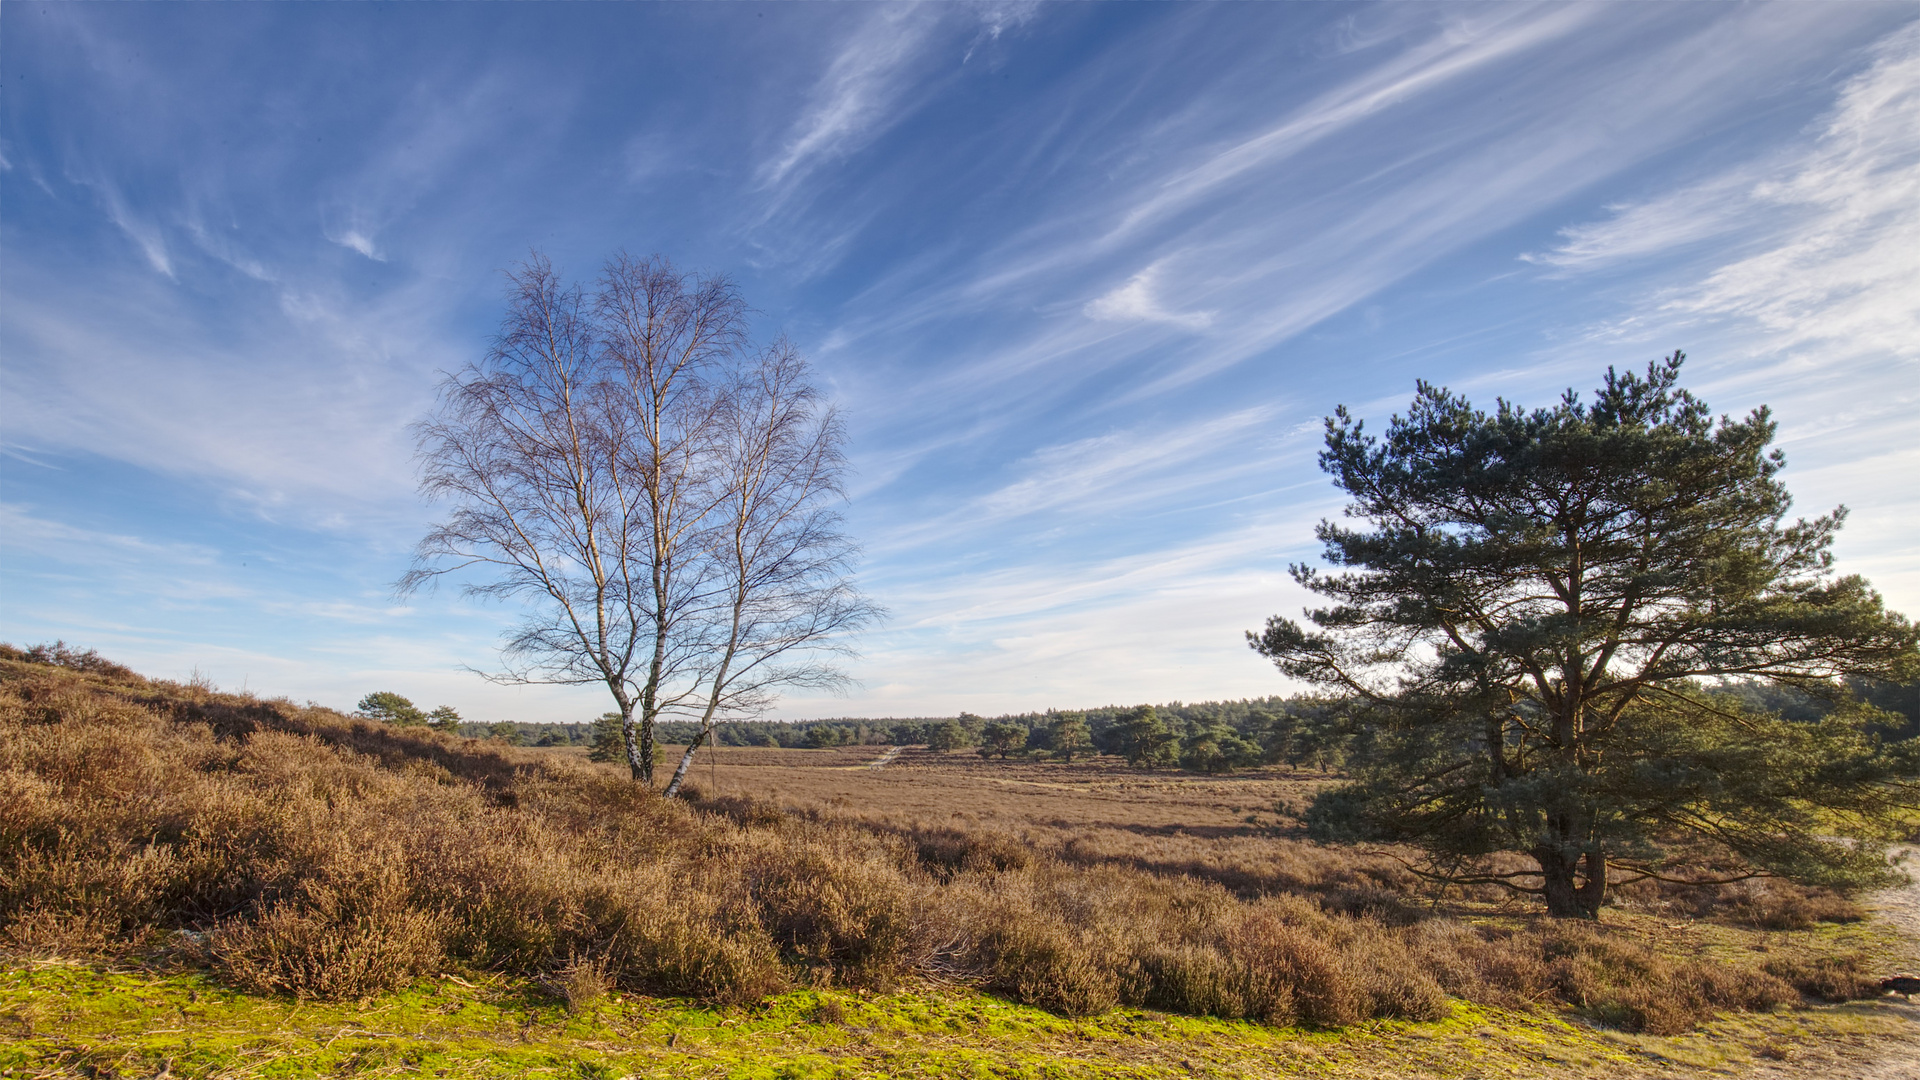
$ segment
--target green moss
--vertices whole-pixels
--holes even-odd
[[[593,1080],[656,1076],[768,1080],[887,1077],[1052,1080],[1081,1077],[1302,1076],[1539,1076],[1631,1076],[1675,1063],[1738,1060],[1740,1045],[1808,1037],[1821,1026],[1817,1010],[1742,1020],[1730,1048],[1715,1049],[1708,1037],[1636,1041],[1547,1014],[1517,1013],[1455,1002],[1448,1018],[1425,1024],[1372,1022],[1336,1030],[1304,1030],[1122,1008],[1089,1018],[1064,1018],[981,994],[958,990],[869,995],[826,990],[797,990],[752,1009],[715,1009],[680,1000],[622,996],[574,1014],[530,984],[505,979],[435,980],[361,1003],[316,1003],[238,993],[199,974],[157,975],[48,964],[0,970],[0,1075],[310,1078],[323,1076],[538,1077]]]

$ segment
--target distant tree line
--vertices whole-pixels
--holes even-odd
[[[1275,765],[1322,772],[1341,770],[1366,759],[1374,745],[1376,728],[1355,718],[1350,701],[1317,696],[1269,697],[1251,699],[1129,706],[1113,705],[1077,711],[1051,710],[986,718],[964,712],[954,717],[872,718],[725,722],[714,725],[713,738],[720,746],[820,749],[842,746],[923,746],[942,751],[973,749],[984,758],[1065,761],[1101,756],[1119,758],[1136,767],[1183,770],[1211,774]],[[1853,700],[1879,709],[1886,719],[1877,727],[1882,738],[1894,742],[1920,736],[1920,683],[1899,684],[1851,678],[1820,692],[1756,681],[1734,681],[1699,688],[1704,693],[1726,695],[1746,709],[1801,723],[1819,723]],[[610,712],[589,723],[466,722],[448,705],[425,712],[397,693],[378,692],[360,701],[359,715],[399,724],[425,724],[466,737],[532,747],[585,746],[594,760],[625,761],[620,715]],[[700,732],[698,722],[667,720],[658,726],[658,744],[684,746]]]

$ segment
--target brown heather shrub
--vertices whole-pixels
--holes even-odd
[[[1876,998],[1884,994],[1879,974],[1865,954],[1851,953],[1835,956],[1775,958],[1762,965],[1766,972],[1783,980],[1805,996],[1832,1003]]]
[[[969,832],[950,828],[922,828],[907,831],[906,835],[921,863],[947,880],[961,872],[999,871],[1025,869],[1037,861],[1037,853],[1032,845],[1005,833],[996,831]]]
[[[418,976],[437,969],[443,957],[441,917],[408,904],[405,884],[386,858],[375,857],[375,871],[348,882],[315,881],[306,883],[299,899],[282,899],[247,919],[234,919],[220,925],[210,939],[209,950],[220,973],[233,984],[258,993],[284,992],[300,998],[338,999],[361,998],[402,986]]]
[[[1615,890],[1614,902],[1623,908],[1667,915],[1681,915],[1763,930],[1806,930],[1818,923],[1856,922],[1868,917],[1862,906],[1828,888],[1799,884],[1782,878],[1760,877],[1724,883],[1716,882],[1738,869],[1720,851],[1696,842],[1676,841],[1672,845],[1681,880],[1643,879]],[[1687,883],[1685,876],[1697,876],[1702,883]]]
[[[555,994],[566,1002],[569,1011],[576,1013],[586,1010],[606,996],[613,986],[604,958],[588,958],[575,955],[570,957],[556,972],[548,984]]]
[[[1853,993],[1857,963],[1765,972],[1668,960],[1598,928],[1546,924],[1496,931],[1418,915],[1391,860],[1274,837],[1104,833],[1084,843],[1033,842],[1000,829],[931,828],[790,814],[741,797],[668,801],[586,761],[358,720],[321,709],[0,657],[0,948],[23,954],[158,956],[175,940],[206,941],[199,955],[237,986],[304,997],[354,999],[449,968],[509,972],[536,980],[577,1009],[616,988],[747,1004],[800,984],[886,988],[914,979],[962,980],[1059,1013],[1092,1014],[1122,1003],[1271,1022],[1341,1025],[1372,1017],[1433,1019],[1446,1015],[1446,994],[1499,1005],[1568,1004],[1623,1027],[1680,1031],[1720,1008],[1767,1008],[1794,996],[1785,979],[1813,994]]]
[[[0,643],[0,659],[30,664],[53,666],[95,675],[112,681],[141,682],[145,681],[130,669],[100,657],[95,650],[78,651],[70,648],[62,641],[57,641],[51,645],[41,644],[23,650],[6,643]]]
[[[1821,922],[1840,923],[1861,921],[1867,913],[1855,902],[1828,889],[1805,886],[1779,879],[1755,879],[1747,882],[1717,887],[1710,901],[1693,908],[1698,914],[1716,917],[1732,923],[1770,930],[1805,930]]]
[[[1446,993],[1505,1008],[1522,1009],[1544,1000],[1554,989],[1553,974],[1533,934],[1498,928],[1482,930],[1457,922],[1435,920],[1415,926],[1409,943],[1423,973],[1430,975]]]
[[[783,838],[785,842],[758,852],[745,872],[748,891],[760,908],[768,928],[788,959],[837,976],[841,982],[880,989],[890,987],[923,965],[927,935],[919,916],[925,885],[902,866],[907,861],[895,845],[883,845],[877,837],[845,833]]]
[[[1111,1008],[1122,1001],[1121,969],[1114,957],[1093,935],[1079,932],[1061,922],[1042,918],[1028,918],[1018,909],[1002,909],[989,915],[983,925],[976,927],[970,965],[982,973],[985,987],[1032,1005],[1069,1016],[1091,1015]]]
[[[1604,1023],[1629,1030],[1668,1035],[1690,1030],[1721,1008],[1763,1010],[1794,1001],[1796,995],[1783,981],[1765,972],[1699,961],[1676,961],[1590,927],[1564,924],[1545,926],[1538,932],[1544,958],[1548,961],[1559,997]]]

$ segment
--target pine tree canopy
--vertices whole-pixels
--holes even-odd
[[[1885,877],[1882,849],[1898,808],[1916,803],[1916,745],[1884,746],[1865,729],[1886,716],[1858,703],[1809,724],[1747,709],[1738,696],[1715,689],[1724,680],[1757,680],[1844,696],[1847,675],[1906,681],[1916,674],[1916,629],[1858,577],[1835,574],[1830,547],[1846,511],[1792,521],[1769,411],[1718,419],[1678,382],[1683,357],[1677,352],[1638,375],[1609,372],[1590,405],[1570,390],[1556,406],[1528,411],[1501,400],[1491,414],[1422,381],[1409,411],[1376,439],[1342,407],[1329,419],[1321,465],[1351,498],[1345,524],[1324,520],[1316,530],[1332,572],[1296,565],[1295,580],[1331,602],[1298,622],[1275,616],[1250,643],[1289,676],[1340,693],[1373,748],[1352,784],[1323,795],[1312,816],[1321,832],[1413,842],[1432,856],[1423,871],[1447,880],[1492,882],[1542,895],[1553,915],[1597,918],[1612,869],[1635,875],[1674,874],[1681,840],[1715,847],[1742,873],[1777,873],[1849,888]],[[1486,857],[1505,850],[1532,856],[1538,871],[1494,874]]]

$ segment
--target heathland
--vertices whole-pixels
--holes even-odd
[[[1647,880],[1618,890],[1599,923],[1548,919],[1485,888],[1435,891],[1405,869],[1407,851],[1308,840],[1299,814],[1331,774],[1277,765],[1216,776],[1095,761],[1018,762],[917,747],[705,750],[682,798],[667,800],[573,748],[525,748],[139,676],[104,662],[47,664],[10,650],[0,672],[0,1072],[26,1076],[448,1075],[486,1076],[1727,1075],[1758,1069],[1863,1073],[1874,1059],[1909,1052],[1914,1007],[1879,995],[1878,976],[1915,961],[1915,942],[1856,898],[1763,878],[1723,886]]]

